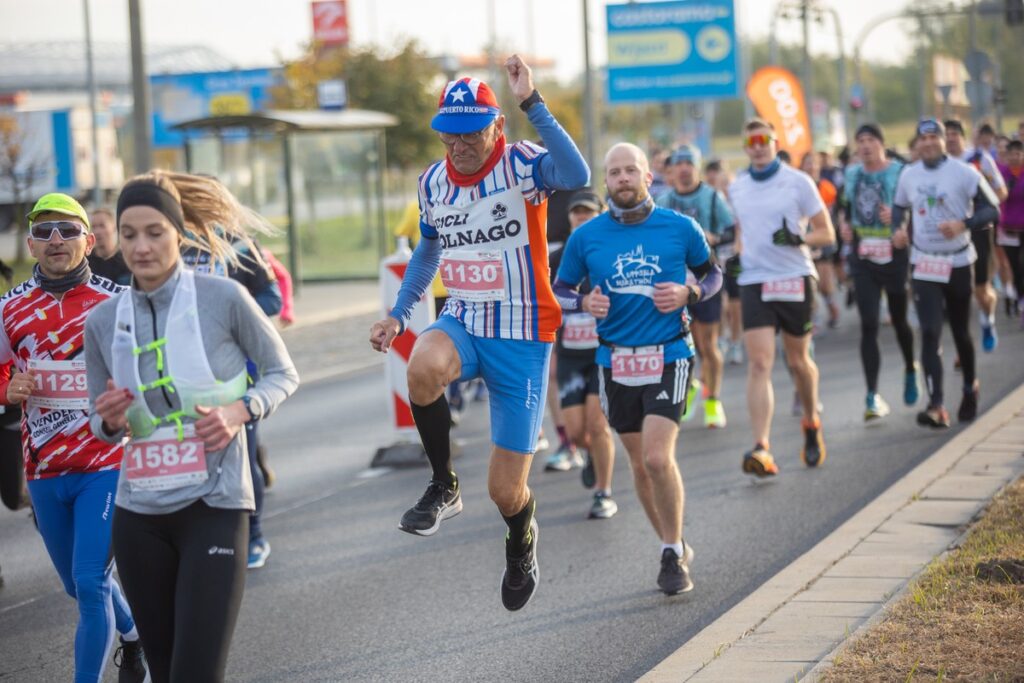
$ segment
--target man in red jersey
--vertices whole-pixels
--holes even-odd
[[[38,262],[31,278],[0,298],[0,363],[14,362],[14,370],[2,400],[6,404],[23,404],[22,441],[28,486],[40,533],[67,592],[78,601],[79,617],[75,646],[75,682],[101,680],[116,628],[122,639],[119,682],[144,680],[146,676],[135,626],[121,589],[112,577],[110,545],[113,504],[123,448],[95,439],[88,426],[88,394],[83,349],[85,319],[91,309],[124,289],[105,279],[91,274],[86,257],[95,243],[86,212],[73,198],[56,192],[42,196],[30,213],[29,249]]]

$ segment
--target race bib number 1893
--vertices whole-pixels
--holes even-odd
[[[772,281],[763,283],[761,297],[762,301],[798,302],[803,302],[805,297],[805,281],[803,277]]]

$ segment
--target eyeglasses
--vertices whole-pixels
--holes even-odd
[[[54,230],[58,231],[62,240],[71,240],[83,237],[86,231],[85,227],[81,223],[70,221],[47,221],[32,224],[30,231],[30,235],[33,239],[43,241],[51,241]]]
[[[763,134],[756,134],[750,135],[745,138],[745,147],[753,147],[757,145],[766,146],[777,139],[774,135],[762,133]]]
[[[490,126],[480,130],[469,133],[457,134],[439,133],[439,137],[443,144],[447,146],[452,146],[459,140],[466,144],[471,145],[478,143],[483,139]]]
[[[760,134],[755,134],[749,135],[744,139],[745,146],[752,147],[756,145],[767,146],[772,142],[777,140],[777,138],[774,134],[766,133],[762,133]]]

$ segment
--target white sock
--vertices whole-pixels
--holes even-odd
[[[120,636],[123,641],[130,642],[138,641],[139,637],[136,627],[134,627],[127,633],[121,634]]]
[[[678,557],[683,557],[683,546],[681,541],[673,544],[662,543],[661,548],[662,554],[666,548],[671,549],[675,552]]]
[[[606,497],[610,497],[611,495],[611,490],[612,489],[609,488],[605,489],[600,489],[595,492],[599,493]]]

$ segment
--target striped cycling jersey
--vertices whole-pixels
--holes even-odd
[[[125,289],[98,275],[93,275],[89,282],[75,286],[59,299],[41,289],[34,278],[15,287],[0,299],[0,363],[13,361],[17,372],[28,372],[30,361],[60,361],[85,360],[83,351],[85,318],[94,307]],[[47,409],[28,402],[23,407],[22,436],[26,475],[30,479],[40,479],[74,473],[85,473],[119,468],[123,447],[101,441],[91,433],[88,421],[88,410]]]
[[[551,290],[546,230],[549,189],[540,177],[540,161],[548,151],[532,143],[523,141],[508,146],[490,173],[474,186],[458,186],[449,178],[444,161],[433,164],[419,178],[420,230],[425,239],[441,239],[442,255],[440,274],[450,294],[443,313],[453,316],[463,323],[470,334],[481,337],[552,342],[561,323],[561,311]]]

